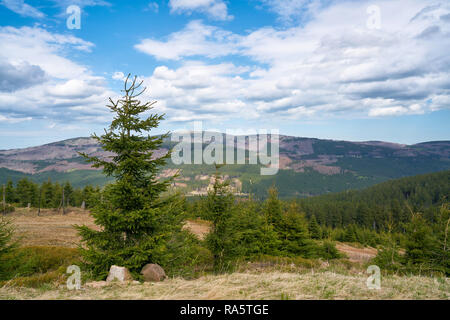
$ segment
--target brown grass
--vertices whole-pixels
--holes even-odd
[[[12,220],[16,228],[17,234],[21,239],[21,245],[26,246],[52,246],[75,247],[79,244],[80,239],[73,225],[87,225],[94,228],[96,227],[93,220],[88,211],[83,211],[77,208],[69,208],[66,214],[62,216],[62,210],[59,214],[56,210],[42,209],[40,216],[37,216],[37,209],[32,209],[20,208],[13,213],[8,215]]]
[[[377,249],[370,247],[358,248],[345,243],[337,243],[336,248],[341,252],[345,254],[351,262],[366,262],[373,258],[377,255]]]
[[[184,226],[184,228],[188,230],[195,235],[200,239],[203,240],[209,232],[211,228],[211,224],[207,221],[199,219],[195,219],[197,220],[187,220]]]
[[[53,209],[42,209],[38,217],[36,208],[26,209],[28,208],[18,208],[15,212],[7,215],[13,220],[18,235],[21,239],[22,246],[52,246],[75,247],[79,244],[80,238],[73,226],[76,225],[86,225],[92,228],[98,229],[94,222],[94,219],[90,215],[88,210],[84,211],[78,208],[68,208],[65,215]],[[203,240],[210,229],[210,222],[199,219],[186,221],[184,227]]]

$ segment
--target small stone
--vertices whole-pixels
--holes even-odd
[[[106,280],[108,282],[110,282],[117,279],[119,282],[129,281],[133,280],[132,276],[127,268],[114,265],[112,265],[109,272],[108,276]]]
[[[144,281],[149,282],[156,282],[163,281],[166,277],[166,275],[162,267],[157,264],[147,264],[142,268],[141,273],[144,277]]]

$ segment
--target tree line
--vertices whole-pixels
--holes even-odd
[[[405,225],[410,219],[412,212],[421,212],[424,218],[431,223],[435,223],[439,214],[441,205],[449,201],[450,191],[450,170],[440,172],[403,178],[384,182],[362,190],[351,190],[343,192],[298,200],[299,205],[309,218],[314,215],[320,225],[335,228],[339,228],[357,226],[380,232],[385,231],[391,231],[406,232]]]
[[[100,200],[101,191],[99,187],[93,187],[89,185],[82,188],[75,188],[68,182],[61,184],[58,182],[53,182],[49,179],[41,184],[36,183],[27,178],[23,178],[14,184],[10,179],[3,188],[4,199],[7,205],[8,211],[14,210],[14,206],[25,207],[29,206],[36,208],[46,208],[77,207],[84,206],[86,209],[91,208]]]

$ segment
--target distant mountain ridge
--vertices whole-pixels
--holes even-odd
[[[297,137],[280,135],[280,172],[274,176],[260,177],[256,165],[228,165],[223,168],[224,173],[241,181],[243,191],[261,193],[265,187],[275,184],[284,196],[305,196],[354,189],[360,189],[385,180],[450,169],[450,141],[432,141],[409,145],[378,141],[356,142]],[[107,157],[112,155],[102,150],[99,144],[92,138],[80,137],[28,148],[5,150],[0,150],[0,183],[4,183],[7,179],[17,180],[21,177],[28,177],[39,182],[49,178],[59,181],[69,180],[79,187],[88,184],[103,184],[108,181],[99,171],[90,167],[77,152],[82,152],[101,157]],[[182,181],[178,182],[180,188],[189,192],[205,188],[200,182],[208,179],[199,180],[198,176],[212,174],[212,166],[200,165],[188,165],[176,166],[170,163],[165,170],[182,169]],[[161,149],[156,152],[156,157],[166,153],[175,143],[166,140]]]

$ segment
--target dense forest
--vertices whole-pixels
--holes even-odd
[[[404,231],[401,224],[408,221],[412,212],[422,212],[425,218],[430,222],[436,222],[436,216],[441,205],[449,200],[450,192],[450,171],[439,172],[387,181],[363,190],[344,192],[302,199],[297,202],[308,217],[314,215],[319,224],[332,227],[343,227],[351,225],[356,225],[380,231],[387,231],[394,222],[396,231]]]

